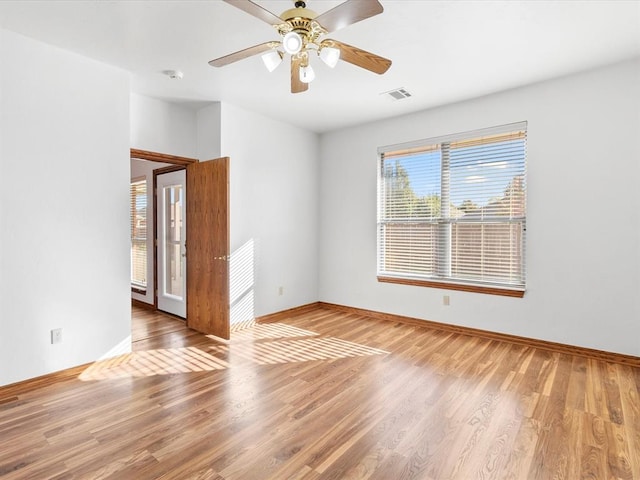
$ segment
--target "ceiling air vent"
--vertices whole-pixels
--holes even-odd
[[[413,96],[404,88],[399,88],[383,93],[380,95],[385,95],[395,101],[410,97]]]

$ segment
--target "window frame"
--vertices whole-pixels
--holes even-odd
[[[149,287],[149,279],[147,278],[146,285],[142,285],[141,283],[134,282],[133,275],[134,262],[133,259],[133,249],[134,241],[144,242],[145,248],[144,268],[145,272],[145,276],[148,277],[148,255],[145,250],[148,248],[148,237],[149,239],[148,222],[145,227],[145,238],[134,238],[133,223],[137,216],[135,213],[135,208],[133,203],[134,199],[133,189],[136,184],[144,184],[145,188],[145,222],[148,218],[149,212],[149,188],[147,176],[143,176],[130,179],[130,223],[131,263],[130,287],[132,292],[145,295]]]
[[[377,245],[376,258],[377,279],[380,282],[436,288],[522,298],[526,290],[526,223],[527,215],[526,198],[527,182],[526,167],[527,161],[526,149],[527,121],[515,123],[465,132],[380,147],[378,148],[377,177],[377,216],[376,239]],[[388,251],[384,250],[382,229],[390,223],[388,217],[384,215],[385,204],[384,189],[385,175],[384,177],[385,154],[408,155],[428,152],[435,146],[446,144],[454,144],[459,145],[480,138],[500,137],[522,130],[524,139],[523,180],[523,199],[524,211],[521,219],[522,227],[521,233],[522,239],[519,249],[522,274],[522,285],[510,285],[506,283],[441,276],[425,276],[407,271],[399,273],[385,272],[383,266]],[[445,216],[440,213],[440,217],[421,223],[447,224],[452,225],[458,221],[450,215]],[[481,224],[490,224],[496,220],[490,217],[485,220],[477,220]],[[448,249],[439,244],[433,255]],[[443,198],[442,190],[443,178],[440,178],[441,202],[447,202]],[[406,219],[397,223],[411,224]],[[507,223],[501,218],[499,223]],[[447,261],[451,262],[451,253],[449,257]]]

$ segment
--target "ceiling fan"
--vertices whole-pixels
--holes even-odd
[[[340,59],[347,62],[378,74],[384,74],[393,63],[387,59],[347,44],[327,38],[321,39],[326,34],[376,15],[383,12],[383,6],[376,0],[348,0],[332,9],[319,15],[307,8],[304,1],[295,1],[295,8],[286,10],[279,17],[251,0],[224,0],[224,1],[273,26],[282,37],[281,41],[268,41],[210,61],[210,66],[219,67],[262,53],[262,58],[268,70],[272,71],[282,62],[285,52],[291,56],[291,93],[299,93],[307,90],[315,75],[310,63],[311,54],[315,52],[325,64],[333,68]]]

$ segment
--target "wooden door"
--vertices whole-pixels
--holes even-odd
[[[229,157],[187,165],[187,190],[188,194],[186,243],[187,267],[187,326],[202,333],[214,335],[226,339],[230,339],[229,286],[229,260],[230,256],[229,237]]]

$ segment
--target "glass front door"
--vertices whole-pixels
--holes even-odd
[[[157,175],[157,191],[158,243],[157,247],[158,269],[158,309],[186,318],[186,249],[185,242],[186,220],[185,213],[186,193],[185,170]]]

